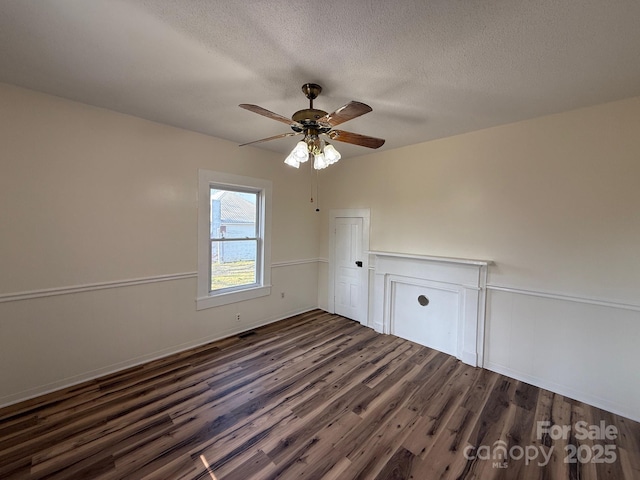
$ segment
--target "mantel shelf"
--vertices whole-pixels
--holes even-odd
[[[378,251],[368,251],[367,253],[372,255],[388,257],[402,258],[431,261],[436,262],[458,264],[468,265],[485,266],[493,265],[494,262],[490,260],[470,259],[450,257],[433,256],[403,253]]]

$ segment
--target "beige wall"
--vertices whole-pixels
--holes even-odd
[[[0,85],[0,225],[0,363],[0,404],[6,403],[230,333],[317,306],[318,218],[309,201],[309,182],[299,182],[299,172],[287,169],[279,155],[124,115],[6,85]],[[195,272],[197,268],[197,187],[199,167],[268,179],[273,181],[272,263],[283,264],[272,270],[273,289],[271,297],[195,312],[196,283],[193,277],[157,283],[16,301],[1,301],[12,294],[133,279]],[[236,322],[235,313],[241,313],[241,322]],[[301,260],[309,263],[286,265]]]
[[[328,257],[328,213],[329,209],[371,208],[371,250],[494,260],[489,272],[486,367],[640,419],[640,387],[635,369],[640,362],[640,349],[630,349],[628,338],[640,338],[640,97],[627,100],[526,121],[417,145],[347,159],[321,173],[322,233],[320,257]],[[326,265],[319,266],[319,305],[326,305]],[[554,372],[548,365],[563,365]]]
[[[640,97],[629,100],[532,120],[346,160],[322,172],[323,236],[321,256],[327,257],[327,215],[330,208],[371,208],[371,249],[433,255],[488,259],[497,262],[490,274],[490,283],[577,295],[584,295],[640,304],[637,287],[640,283],[640,202]]]
[[[316,214],[309,203],[308,182],[299,182],[298,172],[287,169],[278,155],[249,147],[240,148],[233,143],[84,105],[3,85],[0,89],[2,150],[2,174],[0,178],[0,213],[5,231],[0,238],[0,250],[3,254],[3,274],[0,280],[0,293],[192,271],[196,269],[196,201],[198,169],[203,168],[269,179],[274,181],[272,261],[317,257]],[[290,241],[299,234],[306,234],[306,238]]]

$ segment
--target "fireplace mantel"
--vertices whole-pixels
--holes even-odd
[[[448,353],[473,366],[482,366],[483,360],[485,307],[486,299],[486,283],[488,267],[494,262],[485,260],[410,254],[394,252],[371,251],[367,252],[374,257],[374,268],[372,315],[373,327],[379,332],[396,335]]]
[[[493,262],[489,260],[483,260],[451,257],[435,256],[412,254],[394,252],[376,251],[368,251],[367,254],[374,255],[377,257],[388,257],[410,259],[421,260],[444,263],[467,265],[485,266],[485,267],[493,264]]]

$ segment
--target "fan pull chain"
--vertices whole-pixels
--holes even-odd
[[[311,194],[310,199],[310,203],[314,204],[314,194],[313,196],[314,190],[314,170],[316,175],[316,200],[315,198],[316,207],[315,211],[318,212],[320,211],[319,206],[318,180],[318,170],[313,169],[313,162],[309,160],[310,170],[310,190]]]
[[[312,161],[310,160],[308,161],[310,169],[309,178],[310,181],[309,184],[311,191],[311,203],[313,203],[313,168]],[[308,156],[311,157],[311,155]]]
[[[316,207],[315,211],[318,212],[320,211],[319,198],[319,177],[318,179],[319,171],[317,170],[315,170],[316,182]],[[312,171],[312,176],[313,174],[313,169]]]

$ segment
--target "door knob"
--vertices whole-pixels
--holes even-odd
[[[357,267],[361,267],[363,266],[363,262],[361,261],[356,261],[355,263]]]

